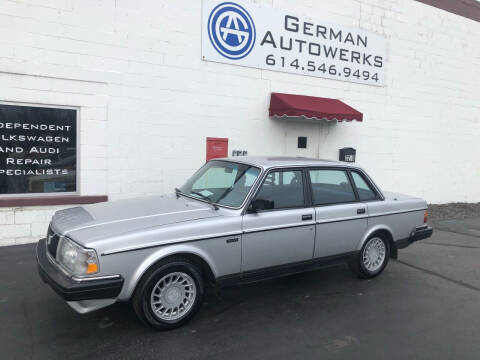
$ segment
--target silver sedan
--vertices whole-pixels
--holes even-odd
[[[130,199],[76,207],[56,212],[51,222],[46,239],[40,240],[37,246],[37,258],[40,276],[77,312],[86,313],[120,301],[130,301],[140,319],[156,329],[163,330],[180,326],[190,319],[199,308],[207,285],[219,286],[233,283],[254,281],[313,269],[345,261],[361,278],[373,278],[384,270],[390,257],[396,258],[398,250],[416,241],[430,237],[433,231],[427,224],[426,202],[419,198],[381,191],[364,170],[351,164],[301,158],[263,157],[242,157],[211,160],[204,165],[182,186],[169,195]]]

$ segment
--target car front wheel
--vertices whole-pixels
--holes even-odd
[[[372,278],[378,276],[385,268],[388,262],[390,250],[388,241],[383,234],[376,233],[370,236],[364,244],[356,259],[349,264],[351,269],[361,277],[364,278]]]
[[[185,260],[178,258],[157,266],[146,274],[138,286],[132,301],[135,312],[142,321],[158,330],[169,330],[180,326],[186,323],[198,310],[203,299],[204,286],[201,273],[196,266]]]

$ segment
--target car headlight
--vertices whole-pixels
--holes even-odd
[[[57,252],[57,262],[59,263],[75,275],[88,275],[98,273],[99,269],[98,258],[94,249],[86,249],[78,245],[66,237],[62,237],[59,244]]]

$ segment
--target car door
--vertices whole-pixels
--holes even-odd
[[[315,212],[309,201],[305,175],[303,169],[279,169],[271,170],[264,179],[257,193],[252,200],[264,200],[273,204],[271,209],[260,210],[254,213],[248,212],[243,216],[242,257],[242,271],[247,271],[298,262],[312,259],[315,239]]]
[[[311,186],[312,200],[315,207],[316,219],[316,232],[314,257],[318,258],[349,253],[357,250],[357,246],[365,232],[367,227],[367,205],[359,201],[356,190],[353,185],[347,169],[343,168],[318,168],[318,169],[307,169],[307,178]]]

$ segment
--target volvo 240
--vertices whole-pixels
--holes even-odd
[[[430,237],[433,231],[427,223],[427,204],[423,199],[381,191],[364,170],[352,164],[301,158],[259,157],[212,159],[204,165],[182,186],[169,195],[122,200],[77,207],[59,211],[53,216],[46,239],[41,239],[36,247],[40,276],[79,313],[86,313],[118,302],[130,300],[140,319],[157,329],[169,329],[182,325],[192,317],[201,305],[207,284],[220,285],[235,282],[248,282],[312,269],[344,261],[362,278],[373,278],[384,270],[390,258],[396,258],[398,250],[416,241]]]

